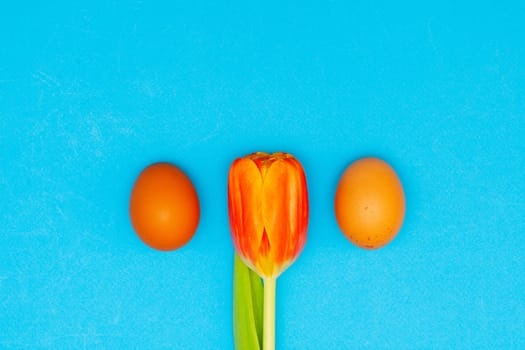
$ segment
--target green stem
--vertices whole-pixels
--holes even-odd
[[[275,350],[275,307],[276,285],[276,278],[264,278],[264,303],[263,326],[263,350]]]

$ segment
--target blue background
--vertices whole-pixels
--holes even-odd
[[[226,187],[228,167],[234,158],[256,151],[289,151],[299,158],[307,172],[311,209],[308,241],[300,258],[279,278],[277,289],[277,349],[525,349],[525,70],[525,2],[514,1],[426,4],[372,4],[341,1],[268,3],[263,1],[172,3],[97,1],[81,5],[62,0],[36,4],[4,5],[0,17],[0,349],[104,349],[232,349],[232,249],[227,218]],[[339,176],[350,162],[367,154],[382,157],[394,166],[403,182],[407,199],[407,213],[403,229],[387,248],[367,252],[351,245],[338,230],[333,213],[333,197]],[[199,228],[191,243],[176,252],[161,253],[144,246],[133,232],[128,217],[128,199],[134,179],[145,166],[158,161],[172,161],[187,172],[198,190],[203,212]]]

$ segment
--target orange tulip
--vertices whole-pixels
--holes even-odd
[[[258,152],[235,160],[230,169],[228,183],[228,202],[231,233],[235,248],[240,258],[264,279],[263,350],[275,350],[275,301],[276,279],[283,271],[295,261],[305,245],[308,219],[308,199],[305,175],[301,165],[292,155],[280,152],[272,154]]]
[[[305,245],[308,219],[308,199],[306,181],[303,169],[299,161],[289,154],[281,152],[271,154],[257,152],[234,161],[229,172],[228,191],[229,214],[232,238],[237,252],[243,261],[263,278],[276,278],[289,266],[294,262]]]

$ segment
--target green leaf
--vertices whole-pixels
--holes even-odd
[[[262,280],[259,276],[243,263],[236,253],[234,257],[233,308],[233,322],[234,344],[236,350],[258,350],[262,349],[263,318],[263,287]]]

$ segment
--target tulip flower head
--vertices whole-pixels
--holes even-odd
[[[289,154],[281,152],[271,154],[258,152],[235,160],[230,169],[228,181],[228,203],[231,234],[236,251],[242,260],[263,278],[276,278],[297,259],[305,244],[308,219],[308,198],[305,174],[299,161]]]

